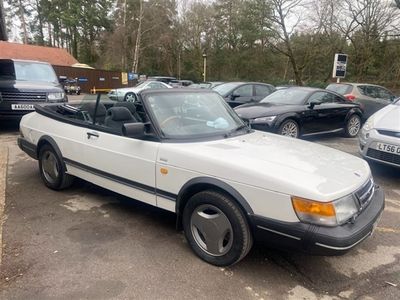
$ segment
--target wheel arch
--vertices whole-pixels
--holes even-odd
[[[275,127],[278,129],[284,122],[288,120],[292,120],[296,122],[298,125],[300,130],[302,124],[301,119],[298,115],[297,113],[286,113],[281,115],[280,115],[277,120],[275,124]]]
[[[362,121],[363,117],[363,113],[361,109],[355,107],[351,109],[350,109],[347,114],[345,120],[346,123],[350,118],[351,116],[355,114],[359,116]]]
[[[51,137],[47,135],[43,135],[39,140],[37,144],[37,156],[39,159],[40,149],[45,145],[50,145],[54,150],[62,162],[64,168],[66,169],[66,167],[61,151],[58,146],[55,140]]]
[[[205,177],[197,177],[192,179],[185,183],[179,192],[177,197],[175,210],[177,215],[177,221],[176,225],[178,229],[182,229],[182,216],[184,208],[187,203],[192,196],[197,193],[206,190],[215,190],[225,194],[231,197],[239,207],[244,214],[249,225],[251,228],[251,220],[248,216],[254,214],[252,209],[248,203],[242,195],[234,188],[225,182],[215,178]]]

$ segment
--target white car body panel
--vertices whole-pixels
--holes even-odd
[[[332,201],[354,192],[371,176],[368,164],[363,160],[342,152],[312,143],[257,131],[253,133],[216,141],[187,143],[159,143],[134,139],[97,131],[100,137],[87,139],[87,133],[94,130],[57,121],[34,112],[21,119],[21,130],[25,138],[36,146],[41,136],[48,135],[55,140],[67,162],[67,172],[126,196],[175,212],[175,202],[161,194],[149,192],[93,173],[69,162],[70,160],[106,173],[177,195],[185,183],[194,178],[207,177],[219,179],[237,190],[246,200],[255,214],[287,222],[299,222],[293,209],[290,197],[292,195],[320,201]],[[168,174],[161,174],[160,167],[168,169]]]

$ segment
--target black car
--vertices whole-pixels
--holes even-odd
[[[237,107],[235,110],[240,117],[250,124],[253,129],[272,132],[296,138],[302,135],[330,132],[344,130],[345,136],[350,137],[355,137],[358,133],[361,127],[361,121],[363,112],[359,104],[354,103],[335,93],[326,90],[304,87],[293,87],[287,89],[279,90],[268,96],[258,103],[248,104]]]
[[[276,90],[274,86],[269,84],[264,83],[250,82],[226,82],[228,83],[223,83],[216,86],[212,89],[220,94],[228,103],[233,108],[240,105],[247,103],[251,103],[258,102],[268,95],[272,93]]]
[[[34,110],[34,105],[39,103],[58,102],[66,102],[67,98],[63,89],[59,82],[51,65],[43,62],[20,60],[0,59],[0,118],[18,118],[25,114]]]

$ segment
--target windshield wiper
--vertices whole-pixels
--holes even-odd
[[[233,136],[233,134],[240,131],[244,129],[246,129],[246,133],[249,133],[251,130],[247,125],[243,124],[231,130],[223,136],[225,137],[225,138]]]

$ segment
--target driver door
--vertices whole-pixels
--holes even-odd
[[[90,128],[86,128],[82,137],[85,151],[81,154],[84,158],[84,164],[75,167],[80,168],[85,174],[85,178],[98,185],[129,197],[135,199],[145,202],[149,204],[156,205],[155,183],[155,163],[160,143],[146,140],[126,137],[121,134],[122,130],[122,122],[120,128],[112,127],[107,124],[117,124],[116,121],[110,122],[106,121],[111,117],[109,113],[114,106],[106,99],[98,104],[103,105],[108,108],[104,120],[100,120]]]

